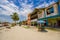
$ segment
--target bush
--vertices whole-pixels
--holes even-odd
[[[17,24],[13,23],[12,22],[11,27],[13,27]]]
[[[28,26],[24,26],[24,28],[28,29],[30,27]]]

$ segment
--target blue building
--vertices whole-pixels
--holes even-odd
[[[47,26],[51,27],[60,28],[60,2],[57,2],[45,8],[41,8],[40,11],[42,11],[38,13],[38,20],[44,20],[45,21],[44,25]]]

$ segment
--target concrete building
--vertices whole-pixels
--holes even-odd
[[[49,6],[45,8],[41,8],[35,9],[32,13],[28,15],[28,24],[32,25],[31,24],[31,22],[34,22],[35,21],[36,22],[40,20],[42,20],[46,22],[47,23],[44,23],[45,26],[56,27],[60,27],[60,2],[55,2],[57,3],[52,4]],[[33,23],[33,24],[34,24],[35,23]]]
[[[34,9],[32,13],[28,14],[28,25],[36,26],[37,25],[38,13],[36,13],[40,10],[38,9]]]
[[[60,27],[60,5],[58,1],[57,3],[55,3],[45,8],[44,8],[42,13],[40,13],[41,17],[40,15],[38,20],[42,20],[46,21],[45,25],[47,26],[56,27]]]
[[[28,16],[27,25],[31,25],[31,18],[29,17],[31,17],[29,13]]]

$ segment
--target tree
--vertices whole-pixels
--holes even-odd
[[[15,25],[17,20],[18,22],[19,18],[19,17],[17,13],[15,11],[15,14],[14,12],[12,16],[11,14],[11,19],[12,17],[13,21],[15,21]]]

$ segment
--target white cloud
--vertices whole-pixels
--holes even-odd
[[[25,2],[21,2],[23,0],[19,1],[21,0],[18,0],[22,7],[20,11],[21,15],[25,16],[27,19],[27,15],[33,11],[33,7],[32,9],[33,5],[33,1],[31,4],[27,4],[27,1],[29,0],[25,0]]]
[[[50,2],[50,5],[55,3],[55,1],[51,1],[53,2]]]
[[[49,3],[44,2],[44,3],[36,7],[37,8],[41,8],[48,7],[50,5],[55,3],[55,1],[53,1]]]
[[[42,8],[47,7],[51,4],[45,2],[44,3],[36,7],[37,8]]]
[[[44,4],[42,4],[36,7],[37,8],[44,8]]]
[[[31,4],[27,4],[28,0],[25,0],[25,2],[21,1],[23,0],[18,0],[21,6],[21,8],[20,8],[13,3],[13,1],[9,2],[8,0],[0,0],[0,7],[4,8],[6,10],[4,10],[0,8],[1,13],[6,15],[10,15],[14,12],[16,12],[20,15],[22,15],[26,17],[27,19],[27,15],[32,12],[33,8],[32,10],[33,5],[33,1]]]
[[[14,12],[17,12],[19,15],[20,11],[19,13],[19,8],[12,2],[10,2],[6,0],[0,0],[1,1],[0,6],[1,7],[5,9],[6,10],[2,10],[0,7],[0,11],[3,13],[1,14],[10,15]]]
[[[0,0],[0,4],[4,3],[8,3],[8,1],[6,0]]]

